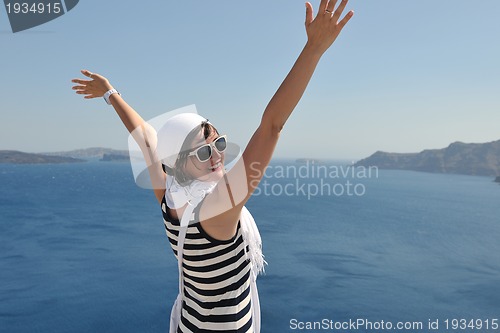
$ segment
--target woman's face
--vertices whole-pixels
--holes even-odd
[[[208,161],[204,162],[200,162],[197,157],[193,155],[188,157],[185,170],[192,178],[202,181],[217,181],[222,178],[225,172],[224,165],[224,153],[220,153],[212,147],[212,155]],[[208,138],[204,140],[203,130],[200,130],[193,141],[191,147],[193,150],[201,146],[214,141],[220,136],[216,131],[212,131]]]

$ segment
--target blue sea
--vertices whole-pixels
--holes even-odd
[[[487,177],[435,174],[406,171],[382,170],[370,175],[349,174],[338,177],[332,174],[315,177],[311,175],[279,175],[277,166],[284,165],[300,168],[294,161],[274,160],[273,170],[247,205],[260,228],[267,262],[266,273],[258,281],[262,313],[262,332],[379,332],[390,331],[413,332],[500,332],[500,301],[500,186]],[[177,265],[165,234],[160,209],[152,192],[135,186],[129,163],[88,162],[79,164],[43,165],[0,165],[0,332],[108,332],[113,333],[168,332],[170,310],[177,292]],[[421,322],[423,326],[400,330],[396,325]],[[438,329],[429,330],[429,323],[439,324]],[[355,322],[361,326],[334,326]]]

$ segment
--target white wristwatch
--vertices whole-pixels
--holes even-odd
[[[108,105],[111,105],[111,103],[109,99],[109,98],[111,95],[117,93],[115,94],[121,95],[116,89],[112,89],[108,91],[103,95],[103,97],[104,99]]]

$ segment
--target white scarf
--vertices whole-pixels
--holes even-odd
[[[181,186],[173,176],[167,175],[166,188],[166,192],[165,196],[168,208],[177,209],[182,207],[187,204],[192,205],[198,205],[205,196],[214,190],[216,182],[204,182],[197,180],[186,186]],[[246,259],[249,259],[253,267],[254,278],[260,273],[264,273],[264,265],[267,264],[262,253],[262,243],[260,234],[254,219],[248,210],[244,205],[240,215],[240,225],[245,246],[249,251],[245,253]]]

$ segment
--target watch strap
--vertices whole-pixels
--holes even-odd
[[[111,105],[110,99],[109,99],[111,95],[117,93],[115,94],[122,95],[115,89],[111,89],[107,91],[103,96],[104,99],[108,105]]]

